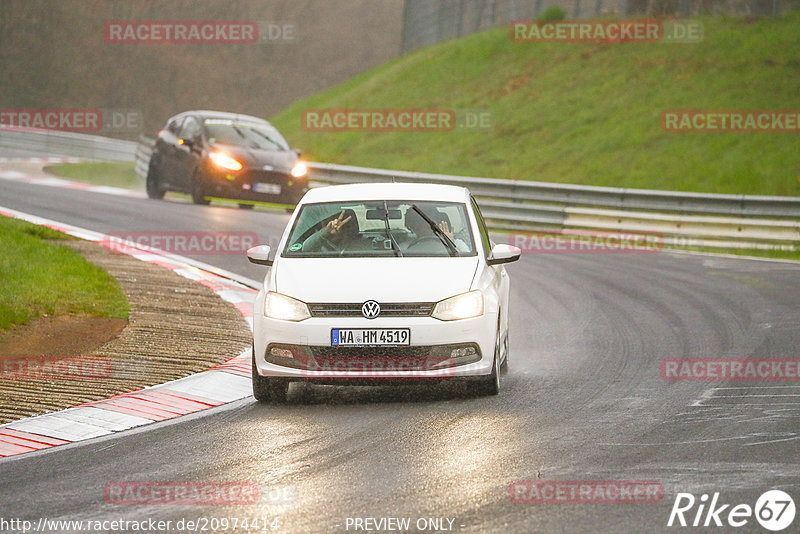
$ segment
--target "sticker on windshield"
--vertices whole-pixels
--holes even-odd
[[[294,251],[298,251],[302,249],[302,244],[300,243],[295,243],[289,247],[289,251],[294,252]]]

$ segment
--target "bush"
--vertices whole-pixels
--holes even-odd
[[[543,21],[549,21],[562,20],[566,18],[566,13],[561,7],[557,6],[551,6],[546,9],[539,15],[538,20]]]

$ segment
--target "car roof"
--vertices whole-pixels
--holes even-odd
[[[404,200],[458,202],[465,203],[469,201],[469,190],[464,187],[424,183],[403,183],[387,182],[385,183],[368,183],[339,185],[320,187],[309,190],[303,198],[301,204],[325,202],[365,200]]]
[[[221,119],[226,120],[253,121],[272,125],[267,120],[254,116],[220,111],[204,110],[189,110],[178,114],[168,119],[168,123],[180,118],[190,115],[199,117],[202,119]]]

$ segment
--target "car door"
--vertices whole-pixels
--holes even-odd
[[[489,258],[494,244],[491,239],[484,219],[477,203],[473,197],[471,197],[471,203],[478,225],[480,239],[484,257],[483,263],[485,270],[484,276],[493,295],[499,301],[500,317],[500,332],[504,335],[507,330],[508,314],[508,305],[510,286],[510,280],[504,265],[500,264],[496,265],[488,265],[485,260]]]
[[[174,185],[174,161],[176,154],[181,126],[183,121],[183,116],[171,121],[159,132],[155,145],[153,154],[156,171],[164,182],[170,185]]]
[[[187,116],[183,122],[172,161],[173,166],[172,169],[173,182],[179,188],[187,192],[191,191],[192,181],[192,177],[202,154],[203,145],[202,125],[199,119],[193,116]]]

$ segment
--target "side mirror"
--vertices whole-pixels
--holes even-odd
[[[201,140],[196,138],[195,139],[179,138],[178,144],[186,147],[191,151],[195,150],[195,149],[200,147],[201,143]]]
[[[270,251],[270,246],[266,245],[258,245],[247,250],[247,254],[248,260],[252,263],[260,265],[272,266],[274,261],[269,259]]]
[[[521,249],[512,245],[504,244],[498,244],[493,247],[486,264],[495,265],[509,263],[519,260],[521,253]]]

